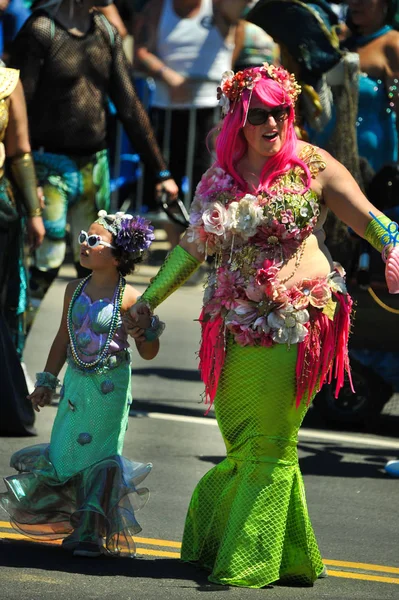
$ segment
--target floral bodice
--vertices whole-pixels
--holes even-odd
[[[268,193],[263,192],[257,195],[243,193],[235,183],[232,177],[219,167],[212,167],[203,177],[197,188],[190,215],[190,226],[187,233],[188,241],[196,243],[199,251],[215,257],[214,268],[209,278],[204,295],[204,317],[212,319],[222,317],[227,328],[241,345],[271,345],[275,343],[296,343],[302,341],[307,334],[306,324],[310,319],[309,308],[323,309],[333,319],[335,308],[332,292],[345,292],[344,273],[339,269],[325,278],[307,279],[289,289],[284,285],[285,281],[279,278],[279,271],[291,259],[295,259],[295,269],[299,265],[304,249],[304,243],[318,225],[323,208],[316,192],[311,189],[306,190],[303,169],[299,166],[292,169],[276,180]],[[306,162],[313,178],[326,166],[322,159],[312,146],[305,146],[299,157]]]
[[[100,354],[106,342],[111,323],[113,311],[113,302],[109,299],[103,299],[93,302],[83,290],[72,307],[72,324],[76,341],[76,349],[81,360],[88,362]],[[127,334],[122,324],[121,318],[119,316],[118,327],[109,346],[109,353],[112,354],[128,347]]]

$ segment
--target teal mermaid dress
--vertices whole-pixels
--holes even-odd
[[[118,311],[116,329],[104,358],[95,368],[88,368],[83,365],[94,361],[104,348],[114,316],[116,297],[92,302],[82,287],[74,297],[70,313],[70,322],[74,348],[81,362],[76,361],[70,345],[68,353],[68,365],[60,395],[59,407],[52,430],[50,444],[40,444],[17,451],[11,458],[11,465],[18,473],[4,479],[8,491],[0,495],[0,505],[7,513],[13,527],[27,536],[44,540],[62,539],[64,548],[73,550],[82,540],[99,543],[105,553],[117,554],[121,551],[135,553],[133,535],[142,530],[135,517],[136,511],[145,505],[148,498],[148,489],[138,487],[151,470],[152,465],[133,462],[122,456],[122,451],[131,402],[131,370],[127,336]]]

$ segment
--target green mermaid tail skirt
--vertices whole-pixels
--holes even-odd
[[[215,413],[227,448],[227,458],[208,472],[196,487],[187,513],[181,556],[184,561],[194,562],[211,571],[210,581],[221,584],[259,588],[279,580],[310,586],[324,569],[307,511],[304,488],[297,457],[297,433],[307,409],[306,403],[302,403],[298,410],[295,406],[295,370],[297,354],[296,346],[277,345],[272,348],[252,347],[239,347],[230,340],[215,400]]]
[[[63,390],[52,432],[50,444],[41,444],[22,449],[12,456],[11,465],[18,473],[5,479],[7,492],[0,495],[0,505],[7,513],[13,528],[32,538],[45,540],[62,539],[65,549],[73,549],[81,541],[94,541],[102,546],[105,552],[118,554],[120,549],[135,554],[133,535],[142,531],[134,513],[146,504],[149,494],[147,489],[139,486],[151,470],[152,465],[133,462],[121,456],[131,399],[130,382],[130,361],[125,360],[114,368],[98,374],[88,374],[69,366],[65,376]]]

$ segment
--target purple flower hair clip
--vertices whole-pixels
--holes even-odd
[[[107,215],[105,211],[99,211],[97,222],[102,225],[114,235],[114,241],[117,246],[128,252],[140,255],[149,248],[152,242],[155,238],[154,229],[149,220],[139,216],[133,216],[129,214],[117,213],[114,215]]]
[[[115,241],[116,245],[120,246],[126,251],[132,253],[141,253],[148,249],[155,238],[154,231],[154,227],[150,225],[150,221],[140,216],[135,216],[125,215],[121,220],[117,235]]]

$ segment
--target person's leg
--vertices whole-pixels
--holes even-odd
[[[46,235],[40,247],[35,251],[33,263],[30,269],[30,290],[33,297],[41,300],[45,295],[51,284],[57,276],[60,267],[64,260],[66,249],[66,228],[68,204],[70,195],[69,184],[64,175],[63,162],[64,157],[50,154],[34,152],[34,157],[38,181],[42,188],[45,199],[45,206],[43,212],[43,219],[46,231]]]
[[[68,214],[68,221],[70,226],[71,242],[74,263],[78,277],[85,277],[92,272],[80,265],[80,253],[81,247],[78,241],[78,236],[81,230],[87,231],[92,223],[97,219],[99,210],[103,209],[108,211],[110,206],[110,181],[107,151],[100,151],[88,161],[84,161],[79,167],[82,184],[82,191],[79,200],[70,207]]]

